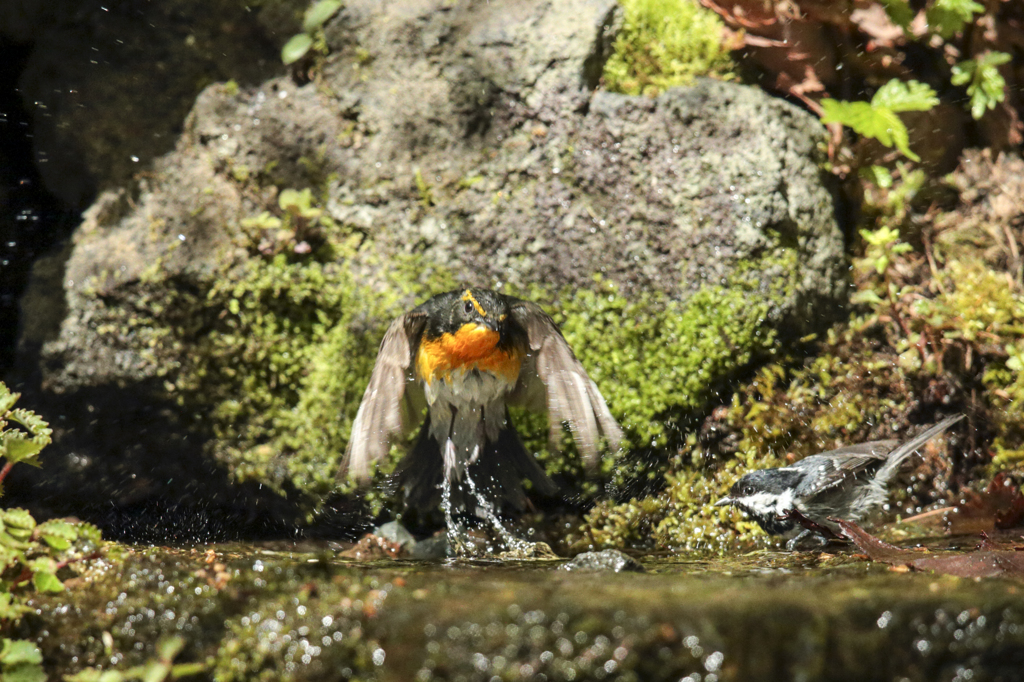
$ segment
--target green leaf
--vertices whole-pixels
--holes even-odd
[[[889,189],[893,184],[893,177],[889,170],[883,166],[875,165],[861,167],[858,172],[861,177],[883,189]]]
[[[130,678],[129,673],[135,670],[135,667],[126,672],[115,670],[103,671],[93,668],[86,668],[73,675],[65,675],[64,682],[125,682],[130,679],[137,679],[137,676]]]
[[[934,4],[926,10],[926,16],[929,28],[946,39],[961,31],[966,23],[973,21],[973,14],[984,12],[984,6],[972,0],[936,0]]]
[[[312,207],[312,191],[307,187],[306,189],[299,191],[292,189],[286,189],[281,192],[279,196],[279,204],[280,208],[298,216],[309,219],[318,217],[322,214],[322,210],[317,208]]]
[[[47,445],[51,442],[52,430],[47,422],[38,415],[26,409],[18,408],[10,412],[8,419],[18,422],[35,437]]]
[[[906,156],[915,161],[921,160],[909,147],[909,133],[897,114],[906,111],[927,111],[938,103],[938,98],[928,85],[915,81],[905,83],[893,78],[879,89],[870,102],[848,102],[826,99],[821,102],[824,112],[822,123],[839,123],[849,127],[859,134],[876,139],[887,147],[895,147]]]
[[[173,660],[184,647],[185,641],[181,636],[171,636],[159,640],[156,648],[157,654],[161,660],[169,662]]]
[[[11,508],[0,510],[0,517],[7,531],[13,535],[17,532],[16,537],[28,537],[36,526],[35,520],[28,511],[20,508]]]
[[[881,0],[880,2],[889,17],[892,21],[903,29],[907,29],[915,14],[913,10],[905,0]]]
[[[318,29],[342,7],[343,3],[339,0],[321,0],[309,8],[304,15],[303,30],[307,33],[312,33]]]
[[[15,601],[13,596],[8,592],[0,592],[0,621],[17,621],[24,614],[32,610],[32,607]]]
[[[20,397],[20,394],[16,393],[12,393],[4,383],[0,381],[0,419],[3,419]]]
[[[4,667],[2,678],[3,682],[47,682],[47,677],[41,666],[37,664],[21,664],[10,668]]]
[[[292,64],[305,56],[313,44],[313,38],[304,32],[293,36],[283,47],[281,53],[282,62],[286,65]]]
[[[4,457],[9,461],[15,463],[22,463],[37,464],[31,460],[42,450],[45,445],[35,441],[25,433],[18,431],[7,431],[0,435],[0,456]]]
[[[50,592],[54,593],[63,592],[65,588],[61,581],[58,579],[54,573],[47,571],[38,571],[33,573],[32,580],[36,589],[41,592]]]
[[[953,66],[951,81],[953,85],[961,86],[969,83],[967,90],[970,100],[972,117],[977,120],[983,116],[986,110],[994,109],[997,104],[1005,99],[1006,82],[999,72],[997,67],[1010,61],[1011,55],[1001,52],[988,52],[973,60],[966,60]]]
[[[77,535],[77,539],[81,542],[89,543],[93,545],[99,545],[102,541],[102,536],[100,530],[95,526],[89,523],[82,522],[75,524]]]
[[[142,682],[163,682],[167,677],[171,668],[170,664],[160,661],[151,660],[143,664],[140,677]]]
[[[891,79],[876,92],[871,101],[871,107],[876,108],[887,108],[896,113],[908,111],[928,111],[938,104],[939,100],[934,90],[926,84],[912,80],[905,83],[897,79]]]
[[[22,550],[30,549],[34,544],[30,542],[31,536],[31,531],[26,531],[22,529],[14,529],[22,537],[16,537],[10,534],[8,530],[0,531],[0,563],[7,565],[13,565],[12,559],[21,561],[22,556]]]
[[[68,549],[78,536],[78,531],[75,526],[65,521],[58,519],[53,519],[39,525],[36,530],[37,536],[42,538],[51,548],[61,551]]]
[[[11,666],[26,663],[38,664],[42,662],[42,655],[36,646],[30,642],[23,640],[16,640],[4,639],[0,651],[0,664],[7,666]]]

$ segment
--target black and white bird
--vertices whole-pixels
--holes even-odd
[[[829,517],[858,522],[886,501],[888,494],[887,488],[905,460],[927,442],[962,419],[962,414],[943,420],[900,446],[897,440],[885,440],[853,445],[806,457],[790,466],[752,471],[744,475],[715,506],[733,505],[754,519],[768,534],[788,536],[802,530],[788,541],[787,549],[793,550],[803,538],[817,531],[823,541],[827,539],[823,532],[831,529]],[[818,525],[822,531],[810,529],[805,525]]]

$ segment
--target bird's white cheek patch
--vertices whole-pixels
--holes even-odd
[[[793,492],[788,490],[781,494],[765,493],[758,493],[737,499],[754,514],[765,516],[780,516],[789,512],[793,507]]]

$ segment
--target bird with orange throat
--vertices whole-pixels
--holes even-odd
[[[522,511],[528,503],[522,480],[529,479],[534,490],[548,496],[558,490],[518,437],[507,407],[517,405],[548,412],[551,444],[557,443],[563,422],[569,424],[583,458],[590,463],[598,458],[602,436],[610,448],[618,448],[622,433],[598,389],[568,345],[552,318],[536,304],[485,289],[468,288],[437,295],[394,320],[384,336],[371,377],[354,421],[342,471],[357,480],[368,479],[371,464],[387,454],[393,439],[412,432],[426,411],[416,442],[397,468],[407,507],[428,511],[442,503],[442,490],[461,490],[466,485],[495,502]],[[465,494],[452,497],[463,510],[474,511]]]

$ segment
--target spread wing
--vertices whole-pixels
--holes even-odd
[[[510,315],[527,333],[530,351],[520,372],[519,382],[511,398],[516,403],[536,409],[548,409],[551,442],[556,443],[562,422],[568,422],[583,457],[590,464],[597,459],[599,438],[603,435],[613,449],[618,448],[622,435],[621,429],[609,411],[602,395],[568,345],[552,318],[533,302],[517,301],[511,306]]]
[[[414,343],[420,336],[426,321],[426,313],[410,312],[397,318],[389,327],[380,346],[376,362],[353,424],[340,475],[344,473],[360,481],[368,477],[370,464],[388,453],[392,437],[415,426],[411,422],[418,416],[425,402],[421,388],[413,380],[411,369]]]
[[[852,445],[810,456],[787,468],[801,471],[812,475],[805,475],[803,480],[809,484],[813,482],[813,486],[797,491],[802,497],[809,497],[840,485],[867,470],[881,465],[886,459],[888,455],[899,443],[895,440],[884,440]]]

